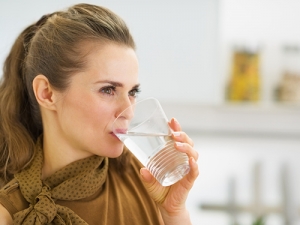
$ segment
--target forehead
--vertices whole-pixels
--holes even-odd
[[[126,78],[129,81],[137,82],[138,74],[138,62],[135,51],[130,47],[123,45],[111,42],[102,42],[91,41],[87,42],[81,43],[80,47],[84,56],[84,68],[82,72],[85,73],[85,78],[94,80],[95,79],[110,79],[114,80],[118,82],[126,82]]]

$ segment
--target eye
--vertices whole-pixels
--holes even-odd
[[[116,87],[112,86],[106,86],[108,87],[104,87],[100,89],[100,91],[101,93],[109,95],[113,95],[116,90]]]
[[[129,96],[133,97],[137,97],[137,94],[140,93],[140,89],[139,88],[136,88],[132,89],[130,92],[129,90],[129,94],[128,92]]]

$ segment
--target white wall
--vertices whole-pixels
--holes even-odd
[[[124,1],[110,0],[105,1],[101,0],[95,1],[85,1],[102,5],[111,9],[120,15],[128,24],[132,32],[137,44],[137,52],[140,62],[140,79],[143,92],[141,96],[153,96],[163,100],[181,102],[196,102],[215,103],[220,102],[222,98],[219,86],[221,86],[219,76],[217,62],[217,13],[218,0],[189,0],[185,1],[181,0],[167,0],[161,1],[157,0],[149,1],[130,0]],[[12,1],[0,0],[0,55],[1,65],[10,48],[13,41],[25,26],[39,19],[42,15],[53,11],[62,9],[75,3],[80,1],[71,0],[49,1],[29,0],[25,1],[17,0]]]
[[[219,31],[220,48],[221,76],[226,80],[230,72],[230,64],[232,49],[233,45],[259,46],[261,55],[262,96],[262,101],[267,103],[272,101],[274,89],[282,75],[283,63],[282,46],[287,44],[300,46],[300,15],[299,11],[300,5],[300,1],[296,0],[220,0],[220,13],[219,17],[220,21]]]
[[[281,49],[283,44],[300,44],[300,15],[297,11],[300,7],[300,1],[296,0],[189,0],[140,1],[136,0],[119,1],[115,0],[105,1],[101,0],[95,1],[86,1],[108,7],[124,18],[131,30],[137,43],[137,51],[140,62],[140,78],[143,92],[141,97],[148,96],[157,97],[163,101],[217,104],[223,102],[225,85],[230,72],[231,48],[234,44],[257,45],[261,46],[262,64],[261,70],[262,76],[262,102],[268,102],[272,101],[274,89],[281,75],[282,60]],[[22,1],[18,0],[11,1],[5,0],[0,0],[0,67],[15,38],[25,26],[39,19],[43,14],[64,8],[80,1],[70,0],[41,1],[35,0]]]
[[[235,194],[235,199],[236,207],[249,206],[253,204],[254,190],[255,183],[254,176],[254,168],[255,164],[260,163],[260,169],[259,178],[260,184],[259,188],[261,205],[265,207],[284,207],[284,201],[287,200],[287,213],[291,221],[288,223],[284,223],[283,212],[279,213],[263,214],[266,225],[300,225],[300,196],[299,192],[300,172],[299,160],[300,154],[300,140],[286,137],[274,136],[265,136],[213,135],[200,134],[202,135],[191,135],[195,143],[195,148],[199,150],[200,155],[199,162],[200,175],[191,192],[188,199],[188,205],[194,224],[195,225],[226,225],[233,224],[229,215],[230,211],[218,211],[201,209],[200,206],[204,204],[219,205],[228,205],[230,201],[230,195]],[[255,218],[251,212],[239,211],[236,216],[237,221],[239,225],[252,225]],[[230,193],[229,186],[230,179],[234,179],[236,184],[234,193]],[[283,169],[286,165],[287,172],[285,178],[287,182],[283,182]],[[288,190],[286,200],[284,194],[284,185]]]

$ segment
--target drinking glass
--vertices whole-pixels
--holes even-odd
[[[168,124],[168,120],[158,100],[154,98],[147,98],[132,105],[123,111],[116,119],[113,124],[113,132],[135,156],[150,172],[162,186],[168,186],[174,184],[185,176],[189,171],[188,157],[186,153],[179,152],[174,145],[174,141],[172,138],[172,131]]]

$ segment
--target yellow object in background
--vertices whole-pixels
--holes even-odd
[[[231,73],[231,77],[227,89],[227,100],[232,101],[247,101],[254,102],[260,100],[260,85],[259,62],[259,54],[255,52],[246,51],[235,51],[233,55],[232,68]]]

